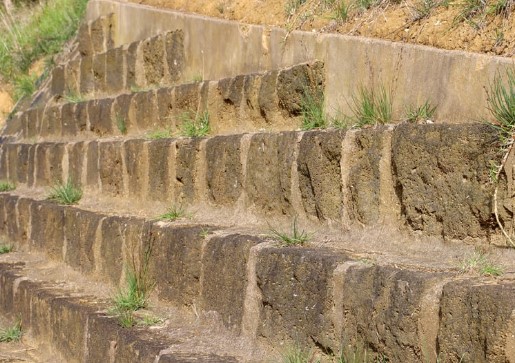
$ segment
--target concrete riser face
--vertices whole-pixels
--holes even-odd
[[[237,333],[263,339],[274,345],[295,341],[309,346],[313,344],[336,353],[342,345],[362,343],[394,361],[411,362],[434,359],[438,353],[442,357],[461,357],[465,352],[471,360],[479,362],[502,362],[513,355],[515,343],[511,332],[515,323],[512,312],[515,307],[515,284],[509,282],[493,285],[487,280],[464,278],[451,272],[426,272],[354,261],[344,254],[323,249],[275,247],[256,237],[236,234],[200,236],[206,231],[215,231],[209,226],[177,226],[133,218],[111,217],[70,207],[2,194],[0,198],[0,233],[23,249],[44,252],[52,259],[64,262],[89,276],[97,276],[118,287],[123,279],[123,266],[134,257],[138,262],[145,247],[152,246],[150,268],[160,300],[179,307],[196,307],[206,311],[217,311],[225,325]],[[17,292],[10,288],[15,277],[7,277],[0,272],[2,291],[0,303],[6,312],[20,312],[38,334],[55,340],[55,324],[47,324],[49,318],[67,313],[75,323],[63,320],[63,330],[75,332],[74,341],[83,341],[80,335],[85,323],[89,325],[88,340],[108,350],[109,334],[115,323],[106,317],[86,318],[73,310],[73,301],[64,306],[52,298],[38,297],[46,307],[37,310],[36,300],[13,302],[35,293],[37,289],[26,287],[22,281]],[[77,350],[66,340],[59,340],[63,352]],[[103,331],[101,341],[96,341],[91,329]],[[481,320],[476,320],[477,308],[481,311]],[[108,324],[103,328],[95,328],[94,324]],[[55,240],[63,241],[62,245],[55,246]],[[144,349],[136,345],[133,349]]]
[[[30,109],[19,116],[22,127],[22,137],[26,139],[41,138],[53,138],[77,136],[95,138],[121,134],[119,124],[124,123],[127,134],[140,134],[161,129],[167,129],[173,132],[179,132],[185,120],[192,119],[205,112],[209,112],[210,128],[212,133],[231,133],[264,129],[280,130],[285,129],[296,129],[300,124],[301,102],[305,90],[321,90],[324,84],[323,71],[323,62],[298,65],[288,69],[224,79],[217,81],[190,83],[174,87],[166,87],[133,93],[125,93],[114,97],[97,99],[86,101]]]
[[[56,180],[70,180],[92,191],[99,191],[105,195],[183,204],[208,203],[217,207],[242,208],[266,219],[276,216],[297,216],[325,224],[346,226],[356,223],[370,225],[389,223],[395,225],[408,224],[412,229],[449,239],[486,238],[496,226],[491,205],[493,186],[489,179],[490,162],[500,158],[495,129],[480,125],[402,125],[395,128],[380,128],[346,132],[336,131],[288,132],[282,133],[222,136],[205,139],[183,139],[94,141],[71,143],[7,144],[0,145],[0,178],[31,186],[52,186]],[[502,182],[499,197],[499,205],[508,205],[513,202],[506,194],[506,185]],[[502,208],[499,215],[507,224],[512,217]]]
[[[0,264],[0,308],[2,313],[21,318],[24,330],[29,331],[42,343],[49,345],[60,354],[59,358],[70,363],[79,362],[86,363],[111,362],[130,363],[202,362],[225,363],[237,363],[236,359],[229,357],[218,357],[214,355],[207,355],[192,354],[184,356],[162,353],[171,343],[158,334],[147,331],[130,330],[121,328],[114,317],[110,317],[100,311],[108,309],[108,303],[84,296],[72,297],[69,292],[59,287],[40,282],[28,280],[23,276],[22,265]]]

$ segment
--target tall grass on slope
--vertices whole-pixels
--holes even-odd
[[[15,84],[17,79],[21,79],[27,75],[32,64],[37,60],[57,54],[61,49],[66,41],[76,33],[80,21],[86,9],[87,0],[50,0],[32,8],[18,9],[17,13],[12,16],[0,10],[0,75],[3,82]]]

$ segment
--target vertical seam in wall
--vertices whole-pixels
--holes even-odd
[[[201,249],[200,258],[200,267],[199,285],[199,289],[197,298],[194,302],[194,308],[197,309],[200,307],[201,310],[203,307],[203,290],[205,275],[205,270],[204,261],[205,251],[209,242],[217,235],[209,235],[204,238]],[[196,315],[197,314],[197,310],[195,310]]]
[[[83,344],[84,354],[82,358],[82,362],[87,362],[89,357],[88,334],[89,336],[89,314],[86,314],[86,319],[84,329],[84,335]]]
[[[88,152],[91,141],[85,141],[83,145],[83,146],[82,168],[80,177],[81,181],[80,181],[83,188],[87,187],[87,179],[88,159]]]
[[[139,199],[146,200],[149,192],[150,169],[149,164],[149,157],[148,144],[153,141],[147,140],[140,144],[141,146],[141,160],[145,161],[139,164],[142,169],[140,172],[142,177],[141,189],[139,193],[136,193],[137,195],[139,194]]]
[[[352,130],[348,130],[345,135],[342,141],[341,157],[340,162],[341,177],[341,181],[342,209],[342,214],[341,223],[343,228],[347,230],[349,229],[351,225],[350,211],[349,202],[350,204],[349,187],[350,168],[356,135],[357,131]]]
[[[291,178],[290,183],[290,194],[292,210],[295,216],[299,216],[303,219],[307,218],[303,205],[302,201],[302,197],[300,189],[299,175],[297,165],[298,167],[298,158],[300,150],[300,143],[305,132],[295,132],[296,140],[292,156],[292,164],[290,167]]]
[[[122,166],[122,175],[123,189],[123,193],[122,195],[127,198],[129,197],[129,177],[127,169],[126,154],[126,141],[128,140],[122,140],[119,145],[120,149],[121,160]]]
[[[381,154],[381,158],[379,162],[380,196],[380,213],[381,223],[389,223],[393,224],[399,220],[401,212],[400,209],[400,204],[395,192],[394,179],[392,171],[392,139],[394,127],[390,126],[384,133],[382,149]]]
[[[67,181],[71,181],[70,179],[69,170],[69,148],[75,143],[63,143],[64,149],[61,164],[62,162],[62,166],[61,171],[62,172],[61,179],[64,184],[66,180]]]
[[[63,226],[63,242],[61,254],[62,254],[61,259],[63,263],[67,264],[66,259],[68,248],[67,227],[66,229],[67,222],[66,224],[67,215],[70,213],[76,213],[75,209],[70,208],[69,209],[63,210],[63,217],[64,221]]]
[[[93,252],[94,268],[95,274],[98,274],[98,276],[101,276],[103,271],[105,271],[102,261],[102,246],[103,238],[102,227],[104,222],[107,217],[105,216],[100,219],[95,232],[95,236],[92,248]]]
[[[202,139],[199,144],[199,148],[195,155],[195,163],[194,167],[195,173],[194,178],[195,198],[197,202],[205,201],[208,199],[207,194],[208,194],[207,181],[207,168],[206,149],[207,139]]]
[[[176,156],[177,158],[176,147],[176,140],[174,140],[170,143],[169,154],[169,162],[168,166],[169,170],[168,184],[168,196],[172,203],[177,203],[177,199],[175,187],[176,183],[175,184],[176,176],[176,167],[177,163]]]
[[[240,140],[240,153],[241,175],[241,193],[236,203],[235,207],[236,212],[241,213],[245,212],[246,207],[248,203],[248,197],[246,188],[247,186],[247,165],[249,152],[251,141],[253,134],[243,134]]]

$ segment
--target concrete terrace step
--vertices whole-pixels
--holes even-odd
[[[394,260],[378,262],[356,258],[353,254],[342,250],[317,247],[284,247],[260,235],[233,232],[206,225],[166,223],[128,216],[120,217],[3,193],[0,197],[0,232],[5,239],[14,242],[19,250],[44,252],[52,261],[64,262],[88,279],[101,280],[118,287],[123,279],[123,267],[131,257],[130,253],[141,254],[145,246],[152,246],[150,269],[155,278],[158,303],[179,308],[194,307],[201,313],[216,312],[227,329],[238,335],[265,342],[276,348],[294,342],[328,352],[337,352],[344,345],[361,343],[395,362],[416,362],[437,359],[446,361],[502,362],[514,358],[513,317],[512,312],[515,308],[515,270],[511,264],[502,278],[492,279],[460,274],[456,268],[435,268],[398,266]],[[134,349],[146,346],[145,354],[155,354],[163,349],[162,345],[131,344],[134,332],[121,330],[96,307],[89,310],[88,319],[75,307],[85,301],[91,306],[91,299],[62,297],[63,291],[41,293],[40,285],[21,279],[15,267],[4,265],[1,273],[3,290],[1,304],[4,311],[19,310],[37,332],[40,326],[47,327],[42,331],[66,350],[72,350],[71,344],[58,340],[54,334],[62,334],[65,324],[58,326],[36,316],[53,316],[61,309],[64,316],[72,316],[73,338],[81,342],[86,330],[89,341],[104,342],[99,349],[109,349],[107,342],[118,337],[118,353],[133,356]],[[96,323],[111,326],[100,331],[111,334],[95,337]],[[32,295],[30,304],[20,303]],[[13,283],[20,280],[18,288],[13,290]],[[92,345],[88,354],[97,354]],[[81,324],[85,322],[89,325],[87,331]]]
[[[0,178],[28,187],[49,187],[59,180],[70,180],[92,193],[133,200],[161,201],[184,206],[201,204],[239,214],[244,213],[263,219],[277,218],[285,220],[297,216],[304,220],[338,228],[389,224],[399,227],[406,226],[429,235],[484,244],[494,243],[505,246],[505,241],[494,234],[496,226],[491,204],[493,188],[489,175],[491,160],[498,160],[497,132],[487,125],[421,125],[403,124],[396,127],[384,127],[344,132],[339,130],[245,134],[199,138],[150,140],[129,139],[76,142],[47,142],[34,144],[10,143],[0,145]],[[511,199],[508,184],[501,183],[499,195],[500,215],[507,227],[511,221]]]
[[[145,91],[125,93],[110,97],[89,100],[76,103],[71,102],[29,109],[17,116],[21,124],[21,138],[27,139],[48,140],[74,137],[81,139],[88,139],[122,134],[117,125],[120,121],[124,123],[128,135],[140,135],[153,131],[165,129],[175,133],[179,132],[185,114],[191,118],[208,111],[211,134],[257,131],[261,129],[273,130],[296,129],[300,127],[301,100],[305,89],[323,90],[323,63],[315,63],[297,65],[290,68],[258,74],[243,75],[216,81],[197,82],[173,87],[161,87]]]

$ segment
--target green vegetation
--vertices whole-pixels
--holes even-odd
[[[362,127],[368,125],[386,124],[392,120],[392,103],[390,94],[383,85],[379,90],[376,90],[364,87],[360,87],[358,94],[353,95],[351,104],[349,105],[353,116],[349,116],[355,121],[357,127]]]
[[[79,103],[84,101],[85,99],[79,92],[68,90],[64,96],[65,101],[71,103]]]
[[[475,251],[471,256],[461,261],[460,266],[460,270],[464,273],[469,272],[473,272],[478,273],[483,276],[498,276],[502,275],[503,271],[502,267],[495,264],[489,260],[485,254],[477,251]]]
[[[303,245],[308,242],[310,236],[304,230],[300,231],[297,225],[297,218],[294,218],[292,225],[292,229],[291,233],[285,232],[281,232],[275,229],[270,227],[270,231],[272,232],[274,238],[278,239],[280,241],[285,245],[290,246],[299,245]]]
[[[22,335],[22,326],[21,321],[19,318],[13,325],[5,329],[1,330],[0,331],[0,342],[9,342],[18,341],[21,339]]]
[[[172,138],[172,134],[171,130],[167,129],[162,129],[160,130],[155,130],[150,132],[146,135],[148,139],[153,140],[168,138]]]
[[[388,359],[382,355],[377,355],[369,353],[369,351],[361,345],[356,346],[358,347],[347,347],[341,351],[339,355],[336,359],[336,363],[387,363]]]
[[[186,112],[181,115],[180,118],[182,122],[181,127],[181,135],[188,137],[203,137],[208,135],[210,131],[209,116],[208,110],[203,112],[193,115],[192,112]]]
[[[296,345],[289,349],[283,354],[283,358],[282,363],[320,363],[319,359],[315,357],[313,353],[302,348]]]
[[[126,271],[126,286],[118,291],[112,301],[112,307],[110,312],[118,317],[120,326],[128,328],[133,326],[137,323],[134,312],[147,307],[150,293],[155,288],[155,283],[150,275],[150,262],[154,246],[150,244],[145,247],[141,262],[137,263],[133,253],[131,264]]]
[[[15,85],[15,97],[19,98],[25,95],[32,94],[35,88],[34,82],[37,76],[29,75],[29,70],[35,61],[44,58],[49,58],[58,53],[65,42],[75,34],[87,4],[87,0],[53,0],[29,7],[18,8],[12,16],[5,12],[0,12],[2,19],[2,30],[0,38],[0,75],[5,82]]]
[[[508,18],[515,8],[515,1],[513,0],[498,0],[489,6],[487,12],[490,14],[498,15],[502,15],[503,17]]]
[[[325,115],[324,106],[324,98],[322,92],[309,89],[304,91],[301,103],[302,129],[305,130],[309,130],[317,128],[323,128],[327,127],[327,120]]]
[[[433,9],[440,5],[438,1],[432,0],[420,0],[414,7],[415,15],[414,13],[413,21],[416,21],[429,17],[429,16]]]
[[[407,122],[414,122],[432,120],[433,117],[436,110],[436,106],[432,106],[427,99],[423,105],[418,107],[411,105],[406,108],[405,113],[405,117]]]
[[[76,204],[80,200],[82,196],[82,190],[76,186],[69,180],[65,183],[58,183],[52,187],[52,189],[48,197],[49,200],[53,200],[61,204],[68,205]]]
[[[14,190],[16,188],[14,184],[10,182],[6,181],[2,181],[1,183],[0,181],[0,192],[6,192]]]
[[[14,248],[13,245],[7,244],[4,244],[0,245],[0,254],[3,254],[12,252]]]
[[[296,12],[306,1],[307,0],[288,0],[285,7],[285,11],[287,16],[293,16]]]
[[[347,3],[343,0],[341,0],[336,6],[334,11],[335,13],[335,18],[340,21],[343,22],[347,21],[349,17],[350,12],[351,8],[351,2]]]
[[[115,118],[116,124],[118,129],[122,135],[126,135],[128,130],[127,129],[126,121],[124,117],[122,115],[118,114],[116,114]]]
[[[137,321],[137,325],[144,326],[151,326],[159,324],[163,322],[163,319],[160,318],[152,315],[147,314]]]
[[[163,214],[158,217],[160,220],[173,221],[182,218],[186,216],[186,212],[184,208],[182,208],[182,206],[173,205]]]
[[[460,8],[458,13],[453,20],[453,27],[462,22],[466,22],[473,26],[474,28],[478,29],[482,26],[477,22],[473,19],[478,15],[482,14],[486,6],[486,0],[462,0],[458,5]]]

